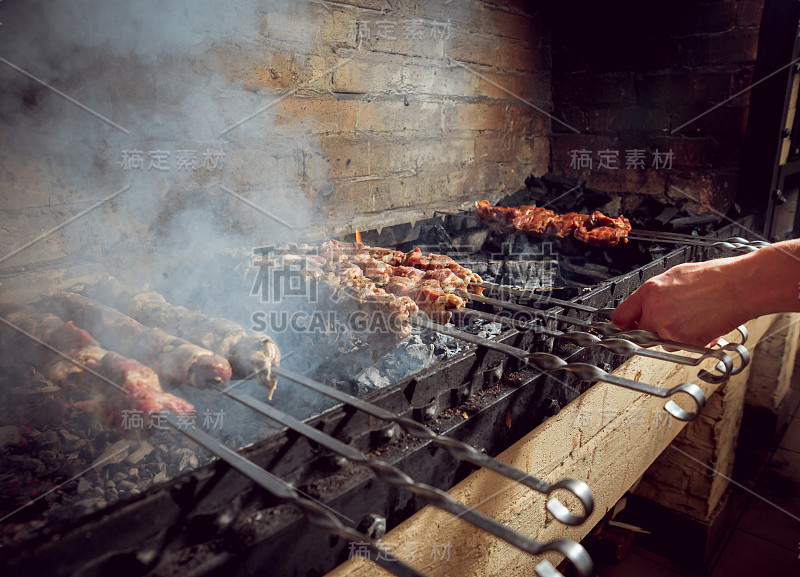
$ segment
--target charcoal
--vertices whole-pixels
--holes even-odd
[[[60,448],[60,440],[57,431],[49,430],[41,433],[36,439],[37,444],[42,447],[51,447]]]
[[[528,289],[537,288],[544,288],[554,286],[553,277],[558,271],[558,261],[546,260],[548,261],[507,261],[504,265],[500,283],[509,286],[516,286]]]
[[[434,354],[438,359],[446,359],[456,355],[463,349],[458,341],[452,337],[433,331],[424,330],[420,336],[421,340],[427,344],[432,345]]]
[[[671,222],[672,227],[675,231],[704,226],[705,225],[719,223],[720,217],[714,214],[705,214],[707,215],[688,216],[674,219]]]
[[[412,334],[401,342],[398,347],[382,356],[375,365],[368,368],[353,378],[348,380],[350,385],[355,387],[359,394],[383,387],[400,380],[429,366],[434,363],[434,345],[424,342],[419,334]]]
[[[491,321],[485,321],[481,319],[471,319],[471,322],[461,328],[464,331],[483,338],[490,338],[499,334],[502,330],[502,326],[500,323]]]
[[[452,254],[456,252],[454,248],[449,234],[440,223],[436,221],[432,221],[431,223],[424,227],[422,232],[416,243],[435,249],[439,252],[445,254]]]
[[[62,429],[60,433],[63,439],[70,445],[67,446],[72,446],[73,443],[80,440],[80,437],[72,434],[67,431]]]
[[[589,188],[585,188],[581,196],[581,204],[582,211],[591,212],[598,209],[612,200],[612,196],[597,189]]]
[[[662,227],[665,226],[674,218],[680,213],[680,209],[677,206],[671,205],[664,208],[664,209],[655,219]]]
[[[28,402],[19,404],[16,408],[18,419],[21,421],[28,421],[33,425],[38,425],[45,426],[58,424],[63,420],[65,413],[65,408],[62,402],[56,399],[47,396],[43,398],[32,399]]]
[[[505,207],[514,207],[525,204],[530,204],[534,196],[532,196],[532,191],[528,189],[521,189],[511,194],[506,196],[497,202],[497,205]]]
[[[131,490],[137,488],[135,484],[129,481],[125,480],[126,481],[120,481],[117,485],[118,490],[124,492],[130,492]]]
[[[334,354],[329,351],[319,357],[324,360],[318,364],[314,370],[309,373],[309,377],[322,381],[327,381],[347,379],[351,375],[360,371],[373,364],[373,354],[370,346],[359,346],[347,352],[341,351],[336,351],[336,347],[330,347],[334,350]]]
[[[193,469],[198,467],[199,465],[199,460],[196,455],[192,454],[191,454],[188,459],[188,467]]]
[[[121,464],[114,463],[103,467],[103,469],[106,478],[114,478],[120,472],[125,478],[127,475],[127,467],[125,464]]]
[[[439,358],[444,358],[444,359],[448,358],[454,354],[448,347],[441,343],[436,343],[434,346],[434,354]]]
[[[597,284],[606,280],[611,276],[609,268],[595,263],[588,263],[583,266],[575,264],[568,264],[562,263],[562,266],[572,275],[578,279],[588,280],[589,283],[593,284]]]
[[[406,346],[406,352],[409,356],[412,363],[420,368],[426,368],[431,365],[433,361],[432,354],[432,346],[423,343],[418,335],[413,335],[410,339],[414,340]]]
[[[93,461],[97,452],[89,439],[80,439],[79,441],[75,441],[75,445],[73,449],[78,451],[78,455],[85,461]]]
[[[11,455],[6,457],[7,460],[15,464],[15,466],[24,471],[33,472],[36,476],[43,474],[46,470],[45,464],[40,460],[24,455]]]
[[[49,471],[57,470],[62,465],[60,455],[60,450],[59,452],[52,450],[40,450],[38,455],[40,459],[44,462],[46,466]]]
[[[128,464],[136,464],[138,463],[153,451],[153,447],[146,441],[142,441],[139,445],[125,460]]]
[[[557,191],[564,191],[572,189],[582,184],[582,181],[576,178],[566,176],[548,172],[541,177],[541,181],[543,182],[550,192]]]
[[[92,466],[99,464],[105,466],[122,462],[130,452],[130,442],[128,441],[122,440],[107,447],[100,456],[96,458]]]
[[[527,177],[525,181],[525,185],[529,191],[535,194],[538,193],[547,193],[547,188],[544,182],[532,174]]]
[[[91,485],[87,479],[82,477],[78,479],[77,490],[77,494],[82,495],[86,493],[91,489]]]
[[[19,441],[19,435],[17,427],[12,425],[0,427],[0,449],[1,449],[8,445],[16,445]]]
[[[94,496],[78,502],[71,508],[75,512],[71,514],[75,517],[83,516],[106,506],[106,502],[104,498],[100,496]]]
[[[389,378],[381,374],[379,370],[375,367],[369,367],[356,378],[359,385],[359,389],[362,389],[366,392],[387,386],[392,382]]]

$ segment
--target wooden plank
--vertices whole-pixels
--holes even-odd
[[[781,315],[762,318],[751,324],[754,332],[747,344],[754,358],[745,370],[729,380],[710,398],[700,418],[687,425],[672,443],[674,450],[666,451],[654,462],[636,489],[636,494],[682,514],[706,522],[710,522],[730,483],[729,479],[733,471],[738,436],[744,409],[744,398],[752,370],[758,363],[756,346],[764,334],[769,335],[774,325],[773,318],[778,319]],[[714,472],[703,465],[713,466]]]
[[[546,497],[483,470],[477,471],[448,492],[458,500],[540,541],[546,542],[563,537],[580,541],[636,481],[686,424],[670,417],[662,408],[667,400],[610,385],[598,383],[497,458],[551,483],[568,476],[587,482],[593,491],[596,507],[592,516],[581,527],[565,527],[545,511]],[[501,576],[533,574],[533,567],[544,558],[530,556],[461,520],[431,507],[426,507],[386,534],[383,543],[388,549],[432,577],[463,575]],[[710,396],[718,387],[696,379],[697,368],[633,357],[614,372],[618,375],[666,387],[682,382],[695,382]],[[355,556],[329,573],[328,577],[391,575],[368,560]],[[748,323],[751,334],[750,343],[756,343],[772,321],[768,318]],[[546,558],[554,565],[561,561],[560,555],[547,553]],[[688,410],[693,405],[678,396],[673,398]],[[573,505],[567,496],[559,495],[568,506]]]

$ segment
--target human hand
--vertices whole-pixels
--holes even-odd
[[[655,333],[661,338],[702,346],[707,346],[745,322],[752,318],[745,292],[745,278],[738,276],[739,262],[737,258],[727,258],[698,263],[690,263],[679,265],[647,281],[617,307],[612,318],[613,322],[625,329],[637,328]]]

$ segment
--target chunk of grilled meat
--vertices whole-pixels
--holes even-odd
[[[170,384],[186,383],[199,388],[222,384],[230,380],[232,372],[229,362],[224,358],[204,348],[174,336],[160,329],[147,327],[122,312],[81,295],[67,292],[59,292],[45,299],[42,304],[48,311],[73,320],[93,333],[102,345],[135,359],[152,367],[163,381]]]
[[[191,413],[194,409],[191,404],[178,397],[163,391],[156,373],[147,366],[101,347],[88,332],[74,325],[72,321],[65,322],[54,314],[40,312],[32,306],[8,306],[0,314],[8,322],[0,324],[0,342],[4,351],[16,351],[15,362],[22,360],[38,368],[55,384],[66,389],[72,387],[94,393],[91,399],[73,404],[76,408],[90,412],[106,425],[118,429],[127,437],[139,437],[153,431],[149,425],[152,414],[166,409],[178,414]],[[140,412],[143,419],[141,428],[123,428],[125,411]]]
[[[152,289],[132,290],[110,275],[94,285],[82,285],[75,290],[86,296],[117,309],[141,323],[150,327],[168,331],[183,339],[212,351],[227,359],[232,369],[234,378],[241,379],[256,378],[259,383],[268,389],[268,399],[272,399],[277,382],[271,371],[272,366],[280,364],[280,351],[272,338],[263,333],[248,333],[241,325],[226,319],[209,317],[201,312],[171,304],[161,295]]]
[[[541,207],[524,205],[517,208],[493,207],[490,202],[485,200],[477,203],[476,212],[479,218],[492,229],[507,233],[514,232],[521,232],[533,238],[537,238],[552,235],[562,238],[571,237],[595,247],[610,247],[627,242],[627,236],[631,228],[630,222],[622,215],[616,218],[609,217],[598,211],[594,211],[591,215],[572,212],[559,215],[552,211]]]

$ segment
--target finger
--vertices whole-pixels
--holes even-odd
[[[620,304],[615,310],[612,316],[612,322],[625,329],[632,329],[640,319],[642,314],[642,305],[641,296],[638,290],[637,290]]]

